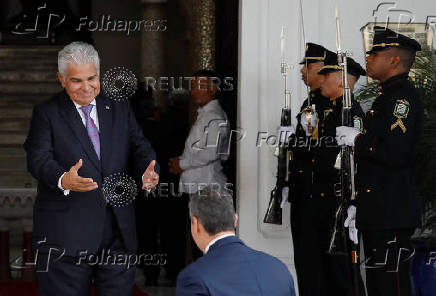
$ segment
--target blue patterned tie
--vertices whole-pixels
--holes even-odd
[[[97,128],[93,120],[90,116],[91,111],[93,107],[93,105],[89,104],[91,105],[79,107],[85,116],[86,128],[89,137],[93,145],[97,155],[100,160],[100,144],[99,133]]]

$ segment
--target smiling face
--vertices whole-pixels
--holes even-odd
[[[66,71],[64,76],[59,73],[57,74],[62,86],[66,91],[69,96],[73,101],[82,106],[85,106],[90,104],[100,92],[100,84],[98,72],[96,67],[94,63],[78,64],[71,63],[67,66]]]

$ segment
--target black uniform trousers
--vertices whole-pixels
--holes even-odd
[[[39,296],[90,296],[91,283],[93,282],[98,296],[131,296],[133,292],[134,279],[136,270],[135,261],[137,259],[136,254],[129,254],[125,249],[116,219],[111,206],[106,207],[106,214],[103,237],[99,251],[95,254],[86,253],[85,249],[79,257],[63,256],[61,249],[53,248],[51,252],[45,253],[38,253],[36,261],[36,271],[38,283]]]
[[[366,283],[368,296],[407,296],[411,295],[410,265],[414,251],[410,242],[410,238],[415,229],[403,229],[401,230],[367,231],[362,231],[362,236],[365,254],[365,261]]]
[[[337,198],[333,196],[313,197],[308,196],[305,198],[296,198],[291,204],[291,222],[294,250],[294,260],[297,276],[299,291],[299,296],[323,296],[328,295],[343,296],[354,295],[353,286],[353,279],[350,260],[349,256],[333,255],[327,253],[331,237],[332,226],[334,225],[334,214],[338,204]],[[363,291],[363,283],[360,281],[361,291]]]

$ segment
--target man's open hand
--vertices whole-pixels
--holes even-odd
[[[154,159],[149,165],[143,175],[142,183],[143,181],[142,188],[144,190],[150,190],[158,184],[159,180],[159,176],[154,170],[156,162]]]
[[[63,189],[79,192],[85,192],[93,190],[98,188],[98,183],[94,182],[92,178],[83,178],[78,175],[78,171],[82,165],[82,159],[80,159],[75,165],[71,167],[69,171],[62,176],[61,184]]]

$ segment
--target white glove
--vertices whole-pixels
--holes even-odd
[[[277,135],[280,144],[288,143],[289,139],[290,136],[294,134],[295,134],[295,129],[293,125],[289,126],[280,126],[277,131]]]
[[[349,236],[350,240],[354,242],[354,244],[358,245],[358,230],[356,227],[356,207],[352,205],[347,210],[347,215],[348,215],[344,223],[344,226],[349,228]]]
[[[345,145],[354,147],[354,145],[355,139],[358,134],[360,134],[360,130],[357,129],[353,127],[341,126],[337,127],[336,128],[336,140],[339,146]]]
[[[310,121],[310,122],[312,130],[316,127],[317,119],[317,114],[316,112],[310,113],[302,112],[300,118],[300,123],[305,131],[307,136],[311,136],[312,134],[313,133],[309,131],[309,119]]]

